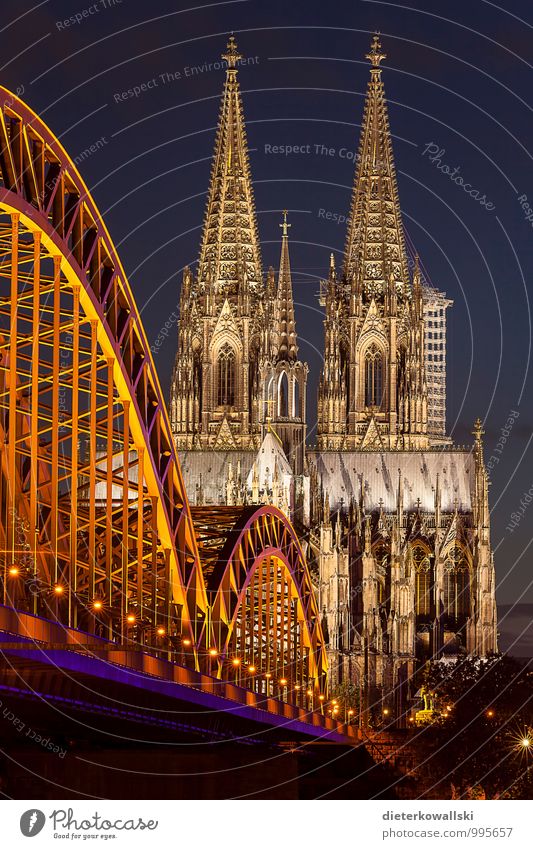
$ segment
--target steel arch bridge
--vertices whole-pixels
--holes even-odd
[[[326,656],[320,621],[309,572],[294,530],[283,514],[274,507],[190,509],[162,393],[141,320],[120,260],[98,209],[71,159],[46,125],[18,97],[0,87],[0,589],[5,631],[33,637],[61,626],[69,641],[91,642],[119,651],[133,648],[159,659],[282,701],[310,708],[326,687]]]

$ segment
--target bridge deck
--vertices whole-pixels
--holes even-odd
[[[357,730],[318,713],[262,695],[149,654],[132,646],[119,646],[94,636],[27,613],[0,606],[0,655],[3,659],[4,672],[12,668],[17,670],[17,676],[29,695],[37,688],[42,698],[47,698],[60,685],[59,674],[72,684],[71,700],[79,702],[80,680],[98,683],[97,692],[105,699],[114,699],[112,692],[125,688],[134,690],[136,703],[146,712],[145,721],[149,723],[151,712],[155,711],[154,724],[160,723],[166,709],[173,715],[177,713],[192,726],[211,724],[215,715],[223,723],[229,737],[236,731],[241,737],[244,722],[251,735],[276,730],[276,736],[306,738],[356,745],[358,741]],[[106,709],[101,698],[92,703],[95,712]],[[5,674],[0,680],[0,687],[11,688]],[[41,692],[44,682],[48,693]],[[91,712],[88,700],[86,710]]]

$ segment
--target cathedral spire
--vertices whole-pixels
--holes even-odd
[[[260,250],[245,128],[237,65],[242,56],[238,51],[235,38],[231,34],[226,51],[221,57],[227,62],[226,76],[220,111],[199,261],[198,277],[200,286],[206,286],[210,283],[225,296],[236,297],[243,282],[242,278],[245,273],[251,297],[260,292],[262,285],[262,274]]]
[[[288,241],[288,229],[292,226],[287,221],[288,212],[284,209],[283,216],[283,223],[279,225],[282,229],[282,242],[277,294],[277,325],[276,329],[279,341],[278,348],[278,360],[296,360],[298,351],[292,286]]]
[[[408,268],[387,109],[380,64],[386,57],[382,50],[379,36],[375,34],[368,55],[371,66],[364,110],[344,260],[344,280],[349,283],[356,274],[365,299],[384,297],[392,276],[399,295],[406,293],[409,287]]]

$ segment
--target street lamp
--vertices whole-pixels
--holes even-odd
[[[519,752],[524,756],[528,758],[533,756],[533,732],[531,728],[528,727],[518,730],[516,735],[513,740],[512,747],[515,751]]]

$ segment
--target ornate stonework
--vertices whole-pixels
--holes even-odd
[[[326,309],[324,363],[318,398],[318,447],[307,452],[310,469],[310,553],[318,570],[319,602],[327,635],[330,681],[334,690],[346,679],[356,684],[365,720],[380,723],[383,713],[406,725],[410,702],[415,693],[415,673],[428,659],[472,654],[483,656],[498,649],[494,567],[491,547],[487,473],[484,466],[481,422],[476,423],[474,450],[455,449],[445,432],[445,312],[450,303],[442,293],[424,286],[418,256],[409,272],[380,64],[385,57],[376,35],[368,57],[371,63],[342,275],[339,279],[332,260],[328,280],[322,284],[322,301]]]
[[[415,673],[429,657],[484,655],[497,649],[494,565],[491,548],[487,474],[484,468],[481,423],[475,425],[473,450],[455,448],[445,432],[445,339],[447,298],[426,285],[417,256],[409,267],[380,65],[385,57],[376,35],[368,55],[371,63],[342,273],[338,275],[332,254],[327,280],[321,283],[321,301],[325,308],[324,362],[318,392],[318,446],[306,449],[305,395],[308,366],[299,360],[289,252],[289,223],[283,215],[279,274],[270,269],[263,283],[245,131],[236,70],[237,48],[232,38],[226,56],[228,63],[197,275],[186,269],[183,277],[177,355],[171,394],[171,419],[188,491],[196,493],[196,503],[274,503],[300,522],[316,582],[316,590],[327,636],[332,689],[347,680],[356,684],[364,714],[377,720],[385,707],[403,724],[414,690]]]
[[[380,65],[385,57],[376,36],[368,56],[371,62],[370,78],[366,97],[342,272],[339,278],[332,262],[328,279],[322,287],[325,309],[325,356],[318,403],[318,444],[321,449],[375,447],[376,439],[368,440],[369,422],[379,433],[380,443],[389,448],[427,448],[433,435],[428,433],[427,388],[425,374],[423,292],[418,262],[411,278],[408,265],[388,118]]]

